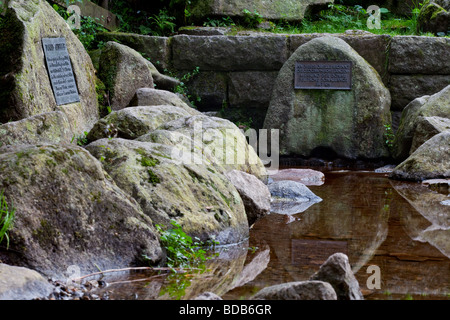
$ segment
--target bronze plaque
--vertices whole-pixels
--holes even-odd
[[[352,90],[352,61],[300,61],[296,62],[295,71],[295,89],[323,89],[346,90]]]
[[[79,94],[76,83],[75,78],[66,44],[65,38],[43,38],[42,41],[49,75],[57,106],[76,102],[80,102]]]

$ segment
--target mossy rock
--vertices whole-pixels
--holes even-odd
[[[326,36],[311,40],[299,47],[283,66],[275,83],[273,94],[264,124],[265,129],[280,129],[280,155],[298,155],[306,157],[315,156],[334,156],[351,159],[376,159],[390,156],[385,140],[385,125],[391,125],[390,109],[391,101],[390,93],[383,83],[378,73],[353,49],[344,41],[336,37]],[[352,85],[351,90],[333,90],[321,89],[317,90],[295,89],[294,85],[295,65],[297,61],[352,61]]]
[[[95,71],[90,58],[80,41],[67,25],[63,18],[44,0],[32,0],[28,1],[8,0],[6,6],[5,15],[0,18],[0,41],[2,45],[0,49],[0,57],[3,62],[0,68],[0,123],[21,120],[36,115],[60,110],[65,114],[69,121],[73,133],[79,133],[90,129],[99,117],[95,87]],[[53,38],[60,37],[65,38],[81,102],[57,107],[45,62],[42,44],[42,38]]]
[[[10,243],[10,250],[0,249],[0,260],[14,265],[30,267],[48,276],[63,279],[71,275],[66,273],[69,266],[77,266],[82,274],[103,270],[147,264],[142,255],[147,256],[155,263],[163,258],[157,235],[150,218],[144,214],[136,201],[120,189],[102,168],[101,163],[84,149],[73,145],[61,144],[57,145],[17,146],[4,148],[0,156],[0,190],[4,190],[8,203],[16,208],[16,215],[13,228],[9,231]]]
[[[237,191],[222,173],[205,163],[187,162],[179,157],[180,149],[166,145],[140,141],[116,138],[98,140],[85,147],[97,158],[101,159],[103,166],[118,185],[138,202],[145,213],[155,224],[170,227],[170,220],[174,219],[180,224],[185,232],[193,237],[197,237],[204,241],[215,238],[222,244],[227,244],[240,242],[248,237],[248,224],[243,203]]]

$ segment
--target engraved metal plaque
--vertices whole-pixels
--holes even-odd
[[[352,61],[300,61],[296,62],[295,71],[295,89],[324,89],[347,90],[352,90]]]
[[[79,95],[70,59],[69,54],[67,50],[65,38],[43,38],[42,42],[46,60],[47,67],[57,105],[63,105],[80,101]]]

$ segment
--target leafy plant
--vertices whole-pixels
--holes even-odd
[[[195,67],[192,72],[188,72],[179,77],[173,72],[169,70],[165,69],[164,72],[168,75],[179,80],[179,84],[175,87],[173,91],[180,94],[189,100],[194,107],[196,102],[200,102],[202,98],[198,97],[194,99],[193,95],[190,93],[188,88],[186,84],[200,73],[200,67]]]
[[[395,135],[392,128],[390,124],[386,124],[385,126],[384,124],[385,130],[385,136],[386,140],[385,142],[388,147],[391,148],[393,147],[393,144],[395,139]]]
[[[71,142],[72,144],[75,140],[78,146],[85,146],[88,142],[87,135],[88,137],[88,132],[85,131],[84,133],[77,136],[75,135],[72,137]]]
[[[165,36],[174,33],[176,25],[174,22],[176,18],[174,16],[170,16],[167,10],[168,9],[164,9],[160,10],[158,15],[154,15],[148,19],[151,21],[151,25],[153,28],[153,32],[152,30],[153,35],[160,36]],[[142,29],[143,25],[142,27],[141,25],[141,31]]]
[[[4,191],[3,190],[0,194],[0,241],[1,243],[5,237],[7,244],[7,248],[9,248],[9,238],[8,231],[12,228],[14,219],[15,219],[15,212],[16,210],[13,205],[9,206],[4,195]]]
[[[172,268],[182,267],[183,268],[190,268],[197,267],[209,259],[211,259],[203,248],[206,244],[197,239],[195,241],[183,231],[181,226],[174,220],[171,220],[172,229],[167,230],[163,230],[162,226],[158,225],[156,227],[160,235],[160,240],[167,252],[167,265]],[[213,242],[214,246],[218,242]]]
[[[260,24],[263,20],[263,19],[260,14],[256,11],[252,12],[246,9],[244,9],[243,12],[244,18],[244,22],[248,27],[253,28]]]

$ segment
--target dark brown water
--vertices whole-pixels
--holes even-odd
[[[417,184],[391,181],[383,174],[368,172],[348,172],[326,172],[325,184],[309,188],[324,200],[313,205],[303,212],[290,216],[273,213],[260,220],[252,227],[248,243],[218,249],[219,256],[207,263],[207,270],[202,273],[192,273],[168,276],[142,272],[104,278],[109,284],[103,291],[108,291],[111,299],[190,299],[205,291],[211,291],[229,300],[246,299],[264,287],[287,282],[307,280],[332,253],[341,252],[346,254],[366,299],[450,299],[450,207],[439,204],[442,200],[448,199],[447,195],[437,193]],[[368,266],[377,266],[380,272],[380,289],[371,287],[367,282],[372,273],[368,273]]]

